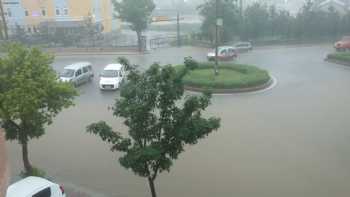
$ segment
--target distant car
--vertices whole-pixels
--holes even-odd
[[[123,65],[119,64],[110,64],[106,66],[100,76],[100,79],[99,86],[101,90],[114,90],[119,89],[121,84],[124,80],[125,73],[125,69]]]
[[[218,49],[218,60],[223,61],[230,61],[235,59],[236,57],[237,59],[237,52],[235,48],[231,46],[220,46]],[[208,53],[207,55],[207,59],[210,61],[215,61],[216,57],[215,50],[213,51]]]
[[[91,81],[94,76],[94,74],[92,68],[91,63],[87,62],[78,62],[80,63],[75,63],[71,65],[64,67],[64,68],[63,72],[60,75],[60,81],[65,82],[69,82],[75,85],[76,86],[80,85],[89,81]]]
[[[337,51],[343,51],[350,50],[350,36],[344,36],[340,41],[336,42],[334,46]]]
[[[249,42],[240,42],[238,43],[237,43],[233,46],[235,47],[237,51],[242,52],[250,51],[253,50],[253,47],[251,43]]]
[[[66,197],[65,191],[64,191],[63,187],[55,183],[49,181],[45,179],[37,177],[28,177],[26,178],[21,180],[9,186],[7,190],[6,197]]]

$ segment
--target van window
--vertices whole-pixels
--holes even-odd
[[[120,72],[116,70],[104,70],[101,75],[101,77],[110,78],[118,77],[119,75],[118,73]]]
[[[227,50],[225,49],[221,51],[220,54],[221,55],[226,55],[227,54]]]
[[[60,76],[63,77],[70,78],[74,76],[74,70],[70,69],[64,69],[64,70]]]
[[[75,76],[77,77],[81,75],[82,73],[81,69],[80,69],[76,71]]]
[[[89,71],[88,68],[89,67],[83,67],[83,73],[87,73]]]
[[[41,191],[40,191],[32,196],[33,197],[51,197],[51,192],[50,188],[47,188],[45,189]]]
[[[93,66],[89,65],[87,67],[89,71],[92,71],[92,67]]]

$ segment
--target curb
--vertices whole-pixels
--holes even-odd
[[[218,89],[212,90],[210,91],[214,94],[219,94],[217,95],[224,94],[222,95],[229,94],[248,93],[252,93],[265,90],[266,89],[268,89],[275,84],[276,84],[276,80],[274,77],[270,76],[270,80],[264,84],[252,87],[244,88],[226,89]],[[194,92],[203,92],[207,90],[208,89],[196,87],[190,86],[186,86],[185,84],[185,90],[191,91]]]
[[[146,54],[148,53],[144,53],[130,52],[131,53],[125,52],[113,52],[103,53],[99,52],[95,53],[78,53],[74,52],[70,53],[68,52],[60,53],[62,52],[58,52],[54,53],[50,53],[58,57],[63,57],[68,56],[66,57],[77,56],[115,56],[113,55],[117,56],[128,55],[128,56],[135,55],[141,55]]]
[[[344,61],[331,58],[326,58],[325,61],[332,63],[334,63],[340,65],[346,66],[350,66],[350,62],[348,62]]]
[[[0,163],[0,196],[5,196],[7,187],[9,183],[10,172],[9,171],[9,165],[6,152],[5,137],[2,129],[0,129]],[[2,171],[1,170],[1,166],[3,166]]]

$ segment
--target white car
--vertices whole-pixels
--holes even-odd
[[[100,76],[100,79],[99,86],[101,90],[114,90],[119,89],[120,86],[124,79],[125,74],[125,70],[123,65],[119,64],[110,64],[106,66]]]
[[[37,177],[28,177],[26,178],[21,180],[9,186],[7,190],[6,197],[66,197],[63,187],[55,183],[53,183],[45,179]]]
[[[218,57],[217,57],[219,61],[231,61],[237,58],[237,53],[235,48],[230,46],[222,46],[218,47]],[[207,59],[210,61],[215,61],[216,57],[215,50],[212,51],[207,54]]]
[[[87,62],[79,62],[65,67],[62,73],[60,75],[60,81],[65,82],[69,82],[75,85],[76,86],[80,85],[89,81],[91,81],[94,76],[94,74],[92,68],[91,63]]]
[[[235,44],[235,49],[236,47],[237,51],[241,52],[245,52],[253,50],[253,47],[251,43],[249,42],[240,42]]]

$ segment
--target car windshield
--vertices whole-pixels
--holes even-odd
[[[62,77],[69,78],[74,76],[74,72],[76,72],[72,69],[64,69],[64,70],[61,74],[60,76]]]
[[[115,70],[104,70],[101,75],[101,77],[107,78],[111,78],[118,77],[119,71]]]

